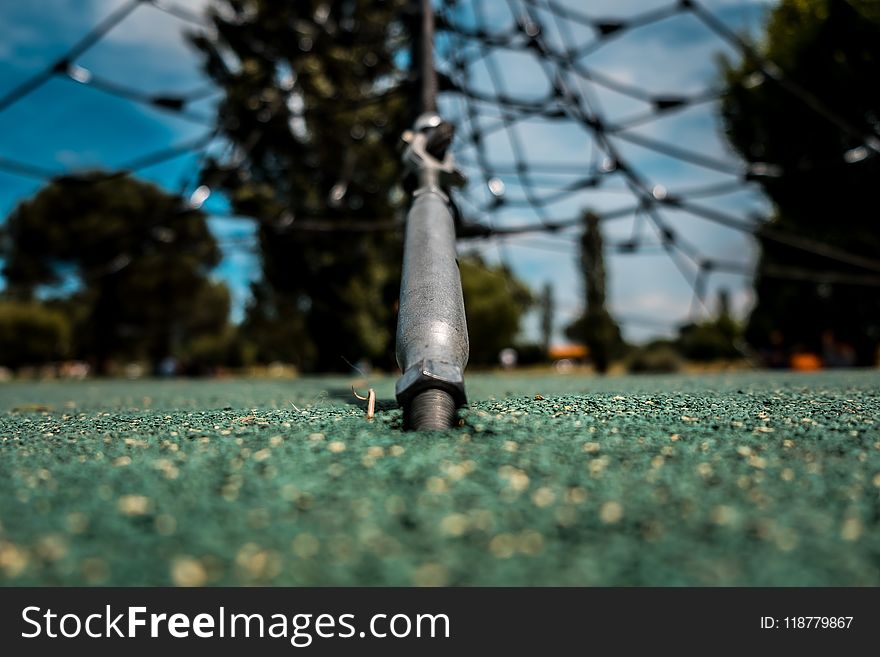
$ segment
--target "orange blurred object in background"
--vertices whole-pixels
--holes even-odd
[[[790,368],[796,371],[817,371],[822,369],[822,361],[818,355],[806,352],[804,353],[796,353],[791,356],[790,361]]]

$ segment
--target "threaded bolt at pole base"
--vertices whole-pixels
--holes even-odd
[[[444,430],[452,427],[456,416],[456,405],[452,395],[443,390],[431,388],[416,395],[405,410],[405,424],[410,430],[421,431]]]

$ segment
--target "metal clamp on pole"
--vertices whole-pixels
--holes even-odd
[[[468,360],[469,344],[455,239],[455,223],[448,193],[450,186],[463,184],[464,178],[455,166],[449,149],[454,132],[453,127],[441,119],[436,110],[436,76],[432,61],[433,39],[433,16],[429,0],[416,0],[419,27],[413,50],[416,79],[419,83],[419,114],[412,129],[403,135],[408,144],[403,159],[417,180],[417,186],[407,215],[396,344],[396,355],[402,374],[396,385],[396,398],[403,408],[407,428],[415,430],[445,429],[452,426],[458,408],[466,403],[463,373]]]

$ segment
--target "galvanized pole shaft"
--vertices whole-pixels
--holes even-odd
[[[462,291],[456,253],[455,229],[448,186],[461,181],[448,149],[453,130],[437,114],[437,79],[433,64],[433,43],[434,21],[430,0],[413,0],[419,11],[413,23],[418,26],[412,50],[417,117],[413,129],[406,137],[409,144],[405,158],[417,178],[417,185],[407,217],[397,334],[396,355],[402,374],[396,385],[396,398],[403,408],[407,427],[416,430],[446,429],[453,424],[457,408],[466,402],[463,374],[467,362],[469,347]]]
[[[414,6],[417,13],[418,32],[413,45],[413,70],[416,76],[415,80],[418,91],[418,100],[417,115],[437,112],[437,91],[438,87],[436,70],[434,66],[433,58],[435,22],[431,0],[414,0]]]

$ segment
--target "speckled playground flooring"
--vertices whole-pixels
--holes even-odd
[[[755,373],[725,375],[598,378],[582,376],[469,375],[470,406],[457,430],[423,435],[403,433],[390,378],[371,380],[381,400],[375,420],[368,422],[345,377],[290,380],[19,382],[0,384],[0,583],[8,585],[241,585],[880,585],[880,371],[805,374]]]

